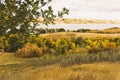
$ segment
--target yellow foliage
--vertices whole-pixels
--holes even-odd
[[[42,55],[43,51],[41,47],[40,49],[36,44],[27,43],[23,48],[19,49],[16,53],[17,56],[24,57],[36,57]]]

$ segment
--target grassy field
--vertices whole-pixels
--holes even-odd
[[[57,55],[58,56],[54,55],[47,54],[42,56],[43,57],[29,58],[18,58],[14,56],[14,53],[8,53],[0,55],[0,80],[120,80],[120,58],[120,51],[115,50],[111,50],[109,51],[100,52],[103,54],[91,54],[86,56],[86,54],[84,55],[79,54]],[[77,38],[75,37],[91,38],[95,38],[102,37],[111,38],[120,37],[120,34],[106,34],[90,33],[86,33],[68,32],[63,32],[59,33],[43,34],[40,35],[40,36],[45,38],[49,38],[58,39],[64,37],[72,37]]]
[[[40,36],[44,38],[51,38],[56,39],[64,37],[70,37],[70,38],[72,37],[77,38],[75,37],[89,38],[97,38],[101,37],[102,39],[102,37],[109,38],[116,38],[120,37],[120,34],[108,34],[94,33],[86,33],[72,32],[59,32],[55,33],[41,34]]]
[[[17,58],[12,54],[4,54],[0,56],[0,80],[120,80],[120,64],[119,62],[113,63],[104,62],[100,63],[86,64],[75,65],[67,67],[64,68],[59,66],[59,64],[55,63],[56,64],[42,65],[42,66],[40,65],[41,61],[39,57],[37,58],[26,58],[28,59],[22,58]],[[35,64],[36,63],[38,64]]]

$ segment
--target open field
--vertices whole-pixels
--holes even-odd
[[[102,39],[102,37],[109,38],[116,38],[120,37],[120,34],[107,34],[93,33],[86,33],[72,32],[58,32],[56,33],[52,33],[48,34],[50,33],[46,34],[41,34],[40,36],[44,38],[51,38],[56,39],[64,37],[70,37],[70,38],[72,37],[77,38],[75,37],[89,38],[97,38],[101,37]]]
[[[77,54],[72,53],[57,55],[51,54],[47,54],[40,56],[42,57],[26,58],[18,58],[13,55],[15,53],[9,54],[11,53],[1,55],[0,58],[0,80],[120,80],[120,57],[120,51],[118,47],[118,50],[110,48],[110,50],[104,51],[94,54],[95,53],[88,55],[83,50],[81,53]],[[85,38],[95,38],[104,37],[108,39],[109,38],[116,38],[120,37],[120,34],[107,34],[91,33],[87,33],[69,32],[58,32],[60,33],[42,34],[40,35],[41,37],[48,38],[58,39],[64,37],[69,37],[68,39],[73,37],[74,38],[80,37]],[[38,36],[37,38],[39,38]],[[27,50],[29,50],[28,48]]]
[[[5,54],[0,56],[0,80],[120,80],[120,64],[119,62],[113,63],[103,62],[105,63],[99,63],[87,64],[75,65],[63,68],[58,65],[60,64],[48,65],[44,66],[40,66],[36,64],[32,64],[34,63],[32,62],[37,63],[34,61],[40,58],[30,58],[26,59],[22,58],[17,58],[12,55],[14,54]],[[40,63],[40,59],[39,61],[36,62],[38,63]],[[28,64],[32,66],[30,66],[26,65]]]

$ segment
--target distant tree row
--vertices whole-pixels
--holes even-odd
[[[89,32],[94,32],[98,30],[83,29],[71,30],[66,30],[63,28],[54,28],[56,29],[50,28],[52,29],[46,28],[38,28],[34,31],[38,34],[42,34],[49,33],[62,32],[86,32],[84,33]]]
[[[65,32],[67,31],[63,28],[50,29],[46,28],[38,28],[34,31],[38,34],[42,34],[49,33],[61,32]]]
[[[48,33],[63,32],[75,32],[88,33],[98,33],[107,34],[111,34],[120,33],[120,28],[116,27],[112,27],[114,28],[110,28],[102,30],[96,30],[88,29],[84,29],[70,30],[66,30],[63,28],[50,29],[46,28],[46,29],[44,28],[40,28],[36,29],[36,33],[37,31],[40,35],[41,32],[41,34]]]

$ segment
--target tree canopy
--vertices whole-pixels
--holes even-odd
[[[56,14],[54,12],[53,8],[50,6],[49,5],[47,9],[43,9],[43,7],[50,3],[53,0],[0,0],[0,35],[5,35],[18,33],[23,35],[24,34],[34,33],[34,30],[37,24],[38,24],[37,19],[40,18],[44,21],[41,22],[46,25],[53,23],[54,23],[55,19],[57,19],[58,17],[62,18],[64,14],[68,14],[69,10],[68,10],[65,8],[64,8]]]

